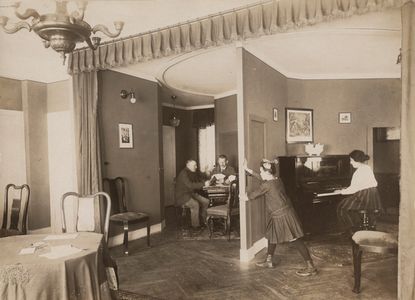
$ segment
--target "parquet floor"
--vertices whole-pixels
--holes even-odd
[[[323,299],[396,299],[397,287],[397,257],[390,257],[373,262],[367,262],[362,265],[362,291],[360,295],[355,295],[351,290],[353,281],[351,265],[343,266],[336,266],[325,261],[314,259],[320,274],[307,278],[301,278],[295,275],[295,270],[302,267],[302,259],[298,253],[288,245],[277,246],[278,257],[281,261],[275,269],[265,270],[257,268],[253,262],[243,264],[239,260],[239,239],[228,242],[224,240],[205,240],[199,241],[177,240],[175,232],[176,226],[172,223],[167,223],[167,228],[163,233],[152,236],[152,248],[147,248],[144,240],[133,241],[130,245],[130,256],[123,256],[121,247],[112,248],[111,252],[118,263],[121,289],[161,299]],[[257,260],[261,259],[265,253],[259,253]],[[319,243],[314,240],[313,244]]]

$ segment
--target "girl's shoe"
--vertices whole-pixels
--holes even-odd
[[[317,274],[317,269],[314,267],[306,267],[306,268],[299,270],[296,271],[296,274],[303,277],[312,276]]]
[[[273,262],[271,254],[270,256],[269,254],[263,262],[258,262],[257,261],[256,266],[264,268],[275,268],[276,266],[277,265]]]

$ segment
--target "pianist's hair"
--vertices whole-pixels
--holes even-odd
[[[363,163],[364,162],[370,159],[370,156],[364,153],[363,151],[359,150],[353,150],[349,155],[354,161]]]
[[[276,173],[276,163],[268,160],[266,159],[262,159],[260,163],[260,167],[261,167],[265,170],[269,172],[270,174],[275,175]]]

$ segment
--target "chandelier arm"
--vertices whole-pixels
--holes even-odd
[[[95,25],[92,29],[92,31],[94,34],[99,31],[102,32],[109,37],[114,38],[119,36],[122,30],[124,23],[122,22],[114,22],[115,30],[116,28],[116,33],[111,33],[107,27],[103,25],[99,24],[100,25]]]
[[[0,16],[0,27],[2,27],[5,33],[12,34],[24,28],[28,30],[29,31],[31,31],[32,28],[31,27],[27,22],[24,22],[22,21],[8,26],[12,26],[8,28],[5,27],[8,25],[8,18],[4,16]]]
[[[29,19],[27,18],[33,17],[33,21],[35,20],[39,21],[40,20],[40,16],[38,12],[34,9],[28,9],[23,13],[22,14],[18,12],[18,8],[20,7],[20,2],[19,2],[14,5],[15,7],[15,14],[19,19],[24,20]]]
[[[85,39],[85,41],[92,50],[96,50],[98,48],[99,44],[95,46],[91,41],[91,40],[89,37]]]

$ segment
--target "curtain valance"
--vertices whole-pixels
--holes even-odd
[[[95,70],[101,70],[150,60],[170,55],[228,43],[238,40],[256,37],[266,34],[273,34],[297,27],[314,24],[325,20],[357,14],[361,14],[371,11],[400,5],[404,0],[275,0],[225,12],[188,22],[122,39],[111,41],[102,45],[95,51],[85,48],[75,51],[69,55],[68,66],[68,73],[73,74]]]

